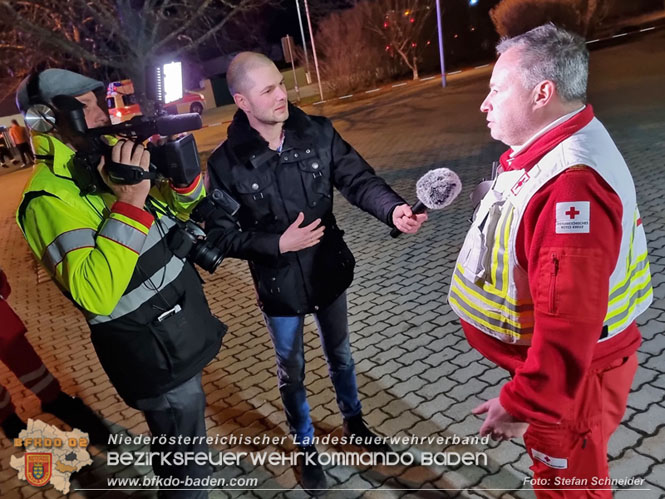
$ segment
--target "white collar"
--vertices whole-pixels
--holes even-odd
[[[277,150],[278,153],[281,153],[284,145],[285,137],[285,133],[283,127],[280,136],[280,142],[279,146]]]
[[[516,157],[519,153],[530,145],[537,139],[548,131],[552,129],[571,118],[585,109],[586,105],[583,105],[582,107],[555,120],[540,130],[535,134],[530,137],[526,142],[520,145],[515,146],[511,146],[513,152],[510,154],[510,158]]]

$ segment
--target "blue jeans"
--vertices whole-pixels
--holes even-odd
[[[263,314],[274,346],[278,371],[278,384],[287,419],[292,433],[297,437],[299,445],[308,445],[314,434],[304,383],[305,375],[305,367],[303,334],[304,316],[269,316]],[[354,363],[350,351],[346,297],[344,293],[331,304],[314,314],[316,320],[324,354],[329,368],[329,374],[335,389],[337,403],[344,418],[348,418],[360,414],[361,406],[358,395]]]

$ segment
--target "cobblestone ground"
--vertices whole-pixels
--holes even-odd
[[[469,412],[477,404],[496,395],[507,376],[468,346],[445,300],[452,266],[470,217],[469,192],[503,148],[491,142],[478,109],[487,87],[488,71],[460,80],[443,92],[434,81],[417,85],[369,100],[321,109],[335,120],[336,125],[398,191],[413,199],[415,180],[429,168],[444,166],[457,171],[466,187],[457,202],[443,212],[433,213],[420,235],[390,240],[387,228],[337,197],[335,211],[357,260],[356,278],[348,293],[352,341],[365,417],[372,427],[387,436],[475,436],[482,421]],[[632,169],[648,237],[655,298],[654,306],[638,320],[645,340],[639,352],[640,364],[624,421],[609,445],[613,477],[642,477],[646,491],[626,490],[616,492],[618,498],[653,498],[665,496],[665,335],[665,226],[664,211],[665,103],[661,94],[665,84],[665,33],[661,32],[592,53],[591,99],[601,120],[607,125]],[[202,376],[208,400],[207,421],[209,436],[233,434],[283,436],[288,431],[279,398],[271,344],[254,301],[254,292],[245,263],[228,259],[214,276],[205,276],[205,287],[213,310],[230,326],[223,349]],[[140,413],[123,405],[98,364],[83,320],[43,274],[38,274],[26,246],[7,211],[1,218],[0,262],[10,276],[15,292],[10,300],[29,327],[28,337],[68,392],[78,394],[118,430],[133,435],[148,431]],[[332,498],[437,497],[534,497],[522,484],[530,465],[521,441],[485,445],[397,446],[416,456],[425,451],[462,451],[486,453],[487,463],[459,466],[327,466]],[[341,421],[312,320],[306,321],[307,388],[317,435],[341,435]],[[248,459],[222,469],[215,476],[257,478],[256,490],[216,490],[211,497],[305,497],[288,465],[253,465]],[[106,476],[142,476],[151,472],[146,467],[108,468],[104,455],[91,448],[95,463],[74,476],[73,489],[107,488]],[[58,497],[58,491],[36,489],[18,481],[8,462],[15,450],[3,439],[0,451],[1,498]],[[8,387],[22,417],[39,417],[50,423],[60,423],[50,415],[40,413],[38,401],[1,365],[0,381]],[[72,493],[72,497],[154,497],[155,492],[86,490]],[[284,446],[212,446],[216,452],[275,450],[289,452],[294,448],[288,441]],[[322,445],[319,450],[338,451],[342,448]]]

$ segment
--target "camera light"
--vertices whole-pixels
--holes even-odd
[[[163,79],[164,103],[169,103],[177,100],[183,98],[182,71],[182,66],[181,62],[172,62],[163,65]]]

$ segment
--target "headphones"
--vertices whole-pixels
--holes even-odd
[[[82,134],[87,131],[87,127],[83,110],[83,104],[73,97],[65,95],[55,95],[52,100],[52,105],[46,103],[41,94],[39,87],[40,72],[38,68],[31,73],[26,85],[26,92],[28,96],[28,102],[29,106],[24,117],[27,127],[36,132],[45,133],[51,132],[57,128],[57,121],[64,118],[71,130],[77,133]],[[55,117],[59,114],[59,119]]]
[[[29,106],[24,117],[27,127],[36,132],[47,133],[53,131],[56,125],[56,117],[55,110],[44,101],[39,90],[39,70],[33,70],[30,75],[26,85]]]
[[[47,133],[56,129],[56,112],[69,124],[69,128],[75,132],[86,133],[87,127],[83,111],[83,104],[73,97],[58,95],[53,98],[53,105],[47,104],[40,93],[39,82],[40,69],[35,69],[31,73],[26,84],[26,91],[28,98],[28,108],[24,116],[26,126],[31,130],[41,133]],[[72,179],[84,195],[92,193],[98,193],[106,188],[96,170],[101,155],[93,153],[77,152],[74,157],[74,164],[79,166],[72,171]],[[48,158],[46,155],[41,158]]]

